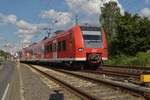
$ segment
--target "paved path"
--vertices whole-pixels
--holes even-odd
[[[0,68],[0,100],[6,100],[7,95],[9,90],[10,84],[14,71],[15,68],[12,64],[8,63],[7,64],[1,65]]]

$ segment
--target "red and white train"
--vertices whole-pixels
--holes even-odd
[[[96,66],[100,65],[103,60],[107,60],[108,58],[108,52],[106,36],[104,32],[100,27],[84,26],[77,25],[66,31],[62,31],[56,32],[56,35],[52,37],[33,44],[28,47],[22,49],[21,54],[20,61],[23,62],[30,62],[35,63],[33,62],[50,63],[62,63],[69,64],[88,65],[92,65]]]

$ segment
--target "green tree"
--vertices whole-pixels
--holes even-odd
[[[115,37],[116,31],[116,19],[117,21],[118,17],[122,16],[120,14],[120,9],[117,5],[117,3],[112,1],[113,2],[110,2],[103,5],[105,6],[101,8],[101,11],[100,22],[102,26],[103,27],[107,37],[109,51],[111,52],[112,50],[111,51],[112,46],[111,48],[112,44],[111,46],[114,35]]]
[[[137,15],[138,14],[132,15],[126,12],[124,16],[120,16],[117,20],[117,31],[116,31],[117,33],[115,37],[112,42],[113,47],[112,45],[113,53],[111,54],[120,54],[122,53],[130,55],[134,55],[138,52],[141,51],[145,51],[150,50],[150,20],[147,20],[149,19],[144,17],[144,18]]]
[[[6,52],[5,52],[2,50],[0,50],[0,58],[2,58],[7,59],[7,58],[10,54]]]

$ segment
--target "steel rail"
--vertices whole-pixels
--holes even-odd
[[[96,74],[104,74],[117,76],[130,77],[137,78],[141,78],[139,76],[135,75],[128,74],[124,73],[120,73],[111,71],[107,71],[101,70],[97,71],[91,70],[81,70],[81,72],[84,72]]]
[[[104,66],[100,66],[96,71],[105,72],[103,73],[110,74],[108,73],[112,74],[116,75],[114,74],[118,75],[117,74],[121,76],[126,76],[124,77],[128,76],[126,77],[130,76],[128,77],[140,78],[141,75],[150,74],[150,67],[141,67],[127,66],[122,66],[108,65],[102,65]]]
[[[146,99],[150,99],[150,89],[147,89],[143,87],[141,87],[137,85],[131,86],[124,83],[119,83],[114,81],[108,80],[104,79],[106,80],[102,79],[98,79],[90,77],[88,77],[86,76],[73,73],[72,73],[68,71],[55,69],[57,71],[68,74],[81,78],[92,81],[99,83],[102,83],[117,87],[119,87],[128,91],[134,93],[144,96]]]
[[[150,66],[146,66],[144,67],[140,66],[136,66],[126,65],[104,65],[106,64],[99,66],[101,67],[109,67],[120,68],[124,68],[133,69],[146,70],[150,70]]]
[[[64,81],[57,78],[45,72],[40,70],[41,69],[36,68],[31,65],[29,65],[29,66],[37,71],[46,77],[54,81],[58,84],[67,89],[73,93],[80,97],[84,100],[100,100],[100,99],[93,96],[85,92],[80,89],[73,86],[72,86]]]

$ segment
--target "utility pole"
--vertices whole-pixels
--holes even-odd
[[[47,36],[47,38],[50,37],[51,31],[53,29],[49,28],[44,28],[41,30],[46,30]]]
[[[48,33],[48,39],[50,36],[51,32],[51,28],[48,28],[47,35]]]
[[[75,24],[78,25],[78,15],[75,15]]]

